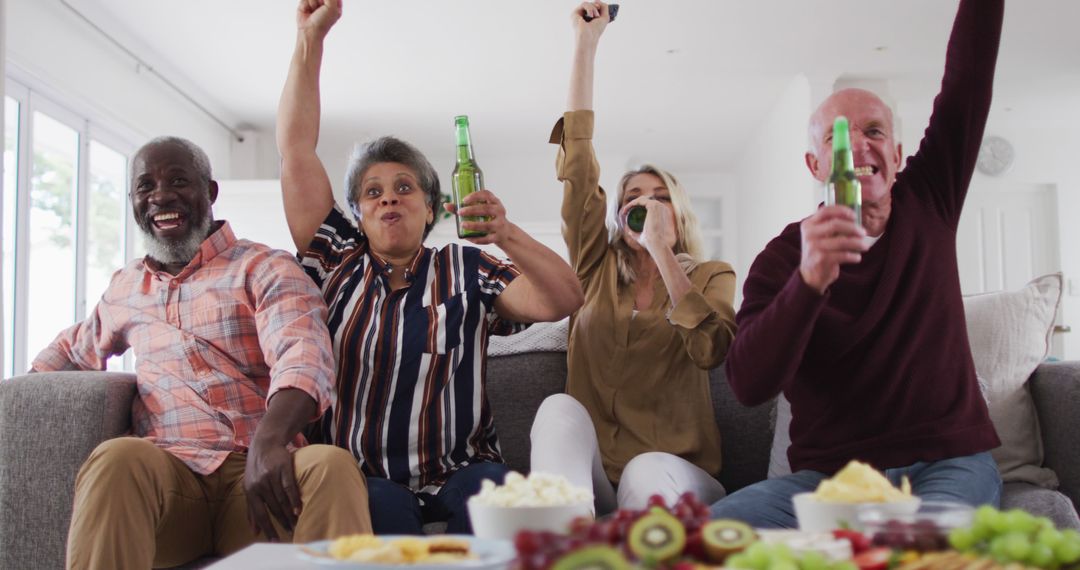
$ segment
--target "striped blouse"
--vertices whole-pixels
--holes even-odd
[[[510,335],[528,326],[499,319],[493,301],[520,272],[513,266],[475,248],[452,244],[441,249],[422,248],[404,275],[409,286],[393,292],[389,286],[390,267],[367,247],[366,239],[337,206],[325,219],[306,252],[300,255],[301,265],[321,290],[329,307],[328,323],[337,364],[336,381],[338,402],[320,424],[322,440],[351,450],[366,475],[387,478],[419,492],[436,493],[452,472],[476,461],[502,462],[485,389],[485,360],[488,334]]]

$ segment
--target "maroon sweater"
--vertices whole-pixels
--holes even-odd
[[[990,105],[995,64],[999,43],[1004,0],[962,0],[949,43],[944,80],[918,152],[910,158],[892,188],[892,210],[883,237],[862,257],[861,263],[842,266],[839,278],[822,297],[806,285],[800,275],[800,224],[789,224],[754,261],[744,285],[744,302],[736,318],[739,329],[726,361],[727,376],[737,398],[746,405],[758,405],[783,392],[792,405],[790,461],[792,470],[809,469],[832,474],[853,458],[883,469],[986,451],[1000,444],[978,387],[967,335],[957,267],[955,237],[961,210],[975,163]]]

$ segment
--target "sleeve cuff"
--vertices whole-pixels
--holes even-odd
[[[297,389],[309,395],[317,403],[317,411],[314,417],[310,418],[310,422],[320,418],[333,404],[335,400],[335,394],[333,390],[320,385],[315,379],[299,376],[292,376],[287,378],[278,379],[273,382],[265,401],[268,409],[270,400],[281,390],[290,389]]]
[[[568,111],[555,124],[549,138],[549,143],[554,144],[561,144],[564,139],[584,139],[588,140],[592,139],[594,124],[594,112],[591,110],[581,110],[577,111]]]
[[[668,322],[673,325],[688,329],[696,329],[714,310],[708,303],[703,295],[697,291],[691,290],[685,294],[678,304],[669,311],[667,318]]]
[[[802,278],[800,271],[796,269],[788,281],[784,288],[790,295],[791,303],[797,307],[805,307],[808,312],[814,313],[824,306],[829,298],[831,289],[826,289],[825,294],[820,294],[808,285]]]

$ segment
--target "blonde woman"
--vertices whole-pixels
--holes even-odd
[[[702,260],[701,236],[685,192],[672,175],[650,164],[623,175],[609,216],[604,192],[599,186],[599,169],[591,143],[593,63],[600,35],[609,21],[607,4],[587,1],[573,12],[576,42],[567,113],[557,125],[551,142],[561,144],[557,162],[557,176],[564,184],[562,215],[570,259],[585,292],[585,305],[571,316],[567,392],[543,401],[532,429],[532,470],[561,473],[577,485],[593,487],[598,514],[617,507],[644,508],[651,494],[659,494],[670,504],[688,490],[708,505],[726,494],[715,477],[720,469],[720,439],[710,399],[708,371],[722,362],[735,333],[733,298],[736,277],[728,263]],[[641,233],[625,227],[626,211],[639,204],[648,210]]]

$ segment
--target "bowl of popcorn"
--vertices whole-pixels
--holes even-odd
[[[593,516],[593,496],[591,491],[571,485],[565,477],[537,472],[533,472],[527,477],[512,471],[506,477],[504,484],[498,485],[488,479],[483,482],[480,492],[469,499],[468,508],[474,534],[482,538],[513,540],[518,531],[523,530],[565,533],[574,519]]]
[[[858,514],[865,505],[875,505],[878,512],[900,516],[913,513],[919,509],[920,499],[912,495],[910,483],[905,476],[899,488],[895,487],[884,475],[869,465],[856,461],[852,461],[831,478],[822,481],[814,492],[796,494],[793,498],[793,504],[800,531],[826,532],[839,528],[851,528],[862,531]]]

